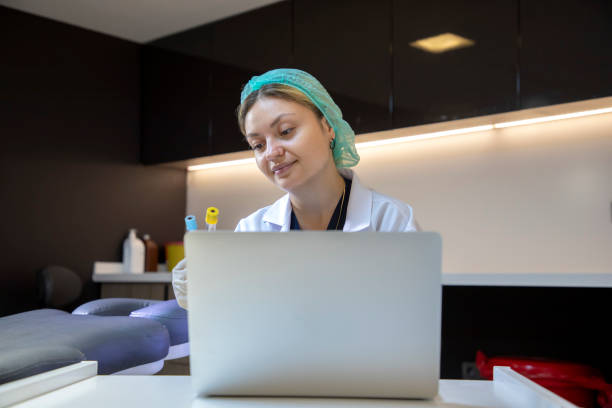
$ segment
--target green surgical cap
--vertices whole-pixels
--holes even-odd
[[[284,84],[297,89],[306,95],[322,113],[335,132],[335,139],[333,151],[334,160],[337,168],[351,167],[357,165],[360,158],[355,147],[355,134],[351,127],[342,117],[342,113],[329,94],[317,79],[308,73],[297,69],[275,69],[258,76],[252,77],[241,92],[241,103],[253,92],[268,84]]]

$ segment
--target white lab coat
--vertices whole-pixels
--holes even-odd
[[[352,182],[343,232],[368,231],[406,232],[421,230],[414,218],[412,209],[408,204],[376,192],[363,186],[352,170],[348,169],[340,169],[340,173],[345,177],[353,180]],[[235,230],[239,232],[262,231],[272,231],[285,232],[290,230],[290,222],[292,209],[288,193],[271,205],[258,210],[247,217],[240,220]],[[173,270],[173,286],[176,299],[181,307],[187,309],[187,279],[186,260],[182,259]]]

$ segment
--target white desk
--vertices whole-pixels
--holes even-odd
[[[495,381],[440,380],[439,395],[433,400],[426,401],[420,400],[344,399],[294,398],[211,398],[194,400],[189,376],[98,376],[85,373],[82,380],[74,379],[54,390],[13,405],[14,408],[106,408],[110,407],[151,408],[264,408],[298,408],[303,407],[332,408],[384,408],[388,407],[427,408],[435,407],[456,408],[578,408],[505,367],[495,367]],[[53,374],[42,373],[39,381],[25,380],[29,384],[22,390],[27,391],[37,387],[36,383],[52,380]],[[0,387],[0,402],[2,398],[2,389],[5,385]],[[63,377],[71,370],[64,370]]]

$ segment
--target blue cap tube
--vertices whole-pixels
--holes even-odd
[[[194,215],[189,215],[185,218],[185,222],[187,231],[193,231],[198,229],[197,223],[196,219]]]

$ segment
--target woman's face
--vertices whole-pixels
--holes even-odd
[[[308,108],[297,103],[277,98],[261,98],[253,105],[245,117],[245,131],[247,141],[253,150],[258,167],[263,174],[281,189],[291,192],[325,175],[325,171],[331,166],[335,167],[332,154],[329,145],[334,136],[333,130],[329,127],[324,119],[320,119]]]

